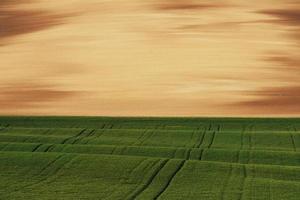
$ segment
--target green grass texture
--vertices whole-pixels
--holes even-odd
[[[142,117],[138,118],[88,117],[6,117],[2,116],[0,120],[0,199],[67,200],[81,199],[126,200],[256,200],[300,200],[300,119],[294,118],[154,118]]]

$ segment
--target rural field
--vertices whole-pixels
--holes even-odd
[[[131,200],[136,199],[145,200],[163,199],[246,200],[251,199],[268,200],[300,200],[300,119],[200,118],[116,118],[94,117],[0,117],[0,199],[92,199]]]
[[[0,0],[0,200],[300,200],[300,0],[84,0]]]

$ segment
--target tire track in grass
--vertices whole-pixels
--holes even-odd
[[[298,134],[297,133],[297,129],[295,125],[293,125],[294,133]],[[294,134],[293,136],[295,147],[295,151],[297,151],[297,148],[296,143],[294,138]]]
[[[73,156],[68,159],[70,160],[68,160],[64,163],[56,168],[52,174],[50,175],[52,176],[47,176],[45,180],[41,181],[39,184],[42,182],[44,182],[51,183],[55,181],[57,175],[63,168],[71,163],[76,157],[77,156]],[[62,157],[64,156],[63,154]]]
[[[9,193],[14,192],[18,192],[29,187],[36,186],[34,185],[39,185],[41,183],[45,181],[50,177],[47,176],[45,177],[44,177],[39,180],[37,180],[37,181],[33,183],[27,184],[19,188],[15,188],[14,190],[10,191],[7,192]],[[44,167],[43,167],[37,175],[37,176],[41,176],[46,170],[50,168],[59,160],[64,156],[62,155],[60,155],[58,156],[51,161]]]
[[[247,131],[248,133],[248,149],[251,150],[252,148],[252,136],[251,127],[254,125],[249,125],[249,130]]]
[[[147,162],[147,158],[143,158],[141,162],[140,162],[129,172],[130,176],[131,176],[133,172],[139,168],[141,165],[142,167],[142,165],[146,160]]]
[[[242,164],[242,168],[243,178],[241,183],[240,192],[239,191],[238,196],[237,200],[242,200],[243,198],[245,187],[245,185],[247,177],[247,169],[245,163],[243,166]]]
[[[126,152],[127,149],[128,151],[128,147],[126,146],[122,146],[122,148],[120,154],[121,155],[127,155],[125,154],[123,153]]]
[[[147,135],[148,129],[145,129],[139,136],[133,144],[134,145],[139,145],[141,142],[143,138],[144,136],[145,138],[146,133]]]
[[[47,135],[51,130],[52,129],[47,129],[41,134],[43,135]]]
[[[106,129],[99,129],[101,130],[100,134],[97,134],[96,137],[98,139],[102,137],[106,131]],[[88,144],[90,141],[87,142],[87,143]],[[95,136],[95,133],[94,134]]]
[[[240,156],[241,150],[237,150],[236,161],[236,163],[240,163]]]
[[[92,129],[88,135],[86,136],[89,137],[94,136],[94,135],[96,131],[96,129]]]
[[[153,130],[149,133],[151,134],[146,135],[142,141],[141,141],[139,145],[142,146],[143,146],[144,143],[152,137],[155,133],[155,130],[157,129]]]
[[[185,160],[189,160],[190,158],[191,153],[192,149],[190,148],[191,149],[187,149],[186,152]]]
[[[110,155],[108,154],[117,155],[122,155],[139,157],[162,158],[170,159],[174,158],[192,160],[203,160],[223,162],[231,162],[245,164],[259,164],[278,165],[297,166],[297,163],[293,161],[284,161],[286,158],[291,159],[297,159],[300,153],[291,151],[282,151],[254,150],[253,151],[247,150],[231,150],[219,148],[210,150],[206,148],[202,149],[187,149],[171,147],[158,149],[155,147],[116,145],[74,145],[68,144],[64,145],[58,144],[51,144],[43,143],[38,149],[37,146],[41,143],[32,143],[21,149],[18,147],[23,143],[9,143],[5,142],[0,144],[0,151],[17,152],[43,152],[77,154],[93,154]],[[231,160],[224,160],[219,157],[211,157],[211,155],[221,155],[219,154],[215,154],[215,150],[219,153],[225,152],[223,155],[229,156]],[[264,155],[262,160],[257,160],[257,155]],[[272,160],[270,160],[274,154],[276,157]],[[277,162],[278,159],[283,159],[283,161]],[[147,154],[149,149],[151,153]],[[68,149],[65,152],[64,149]],[[278,157],[275,155],[278,154]]]
[[[293,128],[296,133],[297,131],[297,129],[295,125],[293,125]]]
[[[32,152],[36,152],[43,144],[41,143],[37,145],[32,151]]]
[[[83,135],[87,132],[87,130],[86,128],[83,132],[76,137],[74,139],[71,143],[72,144],[74,144],[72,145],[79,143],[77,142],[83,139],[81,138],[87,137]],[[88,132],[87,134],[89,134]]]
[[[140,163],[132,170],[131,169],[130,176],[128,177],[132,177],[133,176],[135,171],[140,171],[138,170],[146,171],[150,169],[154,168],[158,165],[157,164],[161,162],[161,160],[157,160],[156,162],[148,163],[146,163],[146,166],[143,166],[144,161],[146,161],[149,159],[145,159]],[[126,197],[122,198],[128,200],[135,199],[138,194],[139,196],[139,191],[141,191],[144,186],[145,185],[143,181],[145,178],[146,173],[144,173],[141,178],[142,178],[142,181],[131,191],[127,194],[124,196]],[[128,179],[130,182],[130,178]],[[149,178],[150,179],[149,177],[147,180],[147,182]],[[155,172],[154,170],[153,174]],[[139,169],[140,168],[142,169]]]
[[[290,126],[289,129],[290,136],[293,148],[295,152],[297,151],[295,142],[293,132],[291,132],[295,130],[295,127]]]
[[[211,131],[212,129],[212,124],[210,122],[208,129],[208,131]]]
[[[252,187],[256,184],[254,184],[256,176],[256,170],[255,165],[251,166],[253,167],[253,173],[251,181],[251,199],[257,199],[256,195],[256,191],[252,189],[254,188]],[[255,191],[253,193],[254,197],[252,197],[252,191]]]
[[[196,145],[196,148],[200,148],[204,141],[204,139],[206,135],[207,131],[207,127],[206,127],[201,135],[201,137],[199,141],[198,145]]]
[[[241,152],[244,148],[244,137],[247,127],[248,126],[244,124],[241,132],[241,141],[240,148],[237,153],[237,163],[240,163],[240,154]]]
[[[94,137],[96,132],[96,129],[94,129],[85,137],[89,138],[90,137]],[[82,144],[88,144],[91,139],[87,139],[89,140],[86,140],[86,142]]]
[[[222,188],[221,189],[220,199],[223,200],[226,192],[227,187],[229,186],[230,180],[233,174],[233,165],[231,162],[230,167],[230,169],[224,184]]]
[[[213,131],[211,140],[208,146],[208,148],[209,150],[212,146],[216,136],[217,131],[218,132],[220,132],[221,128],[221,125],[218,125],[217,128],[218,129]]]
[[[248,125],[244,125],[242,130],[241,133],[241,143],[240,148],[242,151],[244,147],[244,143],[243,139],[244,141],[244,136],[247,126]]]
[[[148,139],[147,138],[151,137],[148,135],[151,135],[153,131],[151,133],[151,130],[146,130],[142,132],[142,133],[133,144],[139,146],[141,146],[144,141]]]
[[[114,155],[115,152],[118,147],[119,146],[115,145],[112,150],[110,154],[110,155]]]
[[[171,158],[175,158],[176,156],[176,154],[178,149],[177,147],[174,151],[173,149],[173,153]]]
[[[292,132],[291,135],[291,139],[293,146],[294,151],[296,152],[297,151],[295,142],[294,137]]]
[[[25,138],[20,142],[25,143],[31,143],[26,141],[28,141],[33,137],[29,135],[25,135]]]
[[[75,157],[70,158],[67,162],[66,162],[56,168],[51,174],[50,176],[48,172],[47,174],[48,175],[44,177],[44,178],[37,182],[31,185],[26,187],[26,188],[36,186],[41,184],[45,182],[47,182],[47,184],[51,183],[56,179],[55,175],[56,176],[62,168],[72,161]],[[48,166],[44,171],[45,171],[49,168],[56,164],[63,156],[64,158],[64,155],[61,155],[61,156],[49,165]]]
[[[129,200],[133,200],[137,198],[141,193],[147,189],[147,188],[153,181],[158,174],[167,163],[170,160],[168,159],[161,161],[159,167],[157,167],[155,171],[154,171],[150,177],[146,182],[147,183],[142,184],[142,186],[135,191],[128,199]]]
[[[153,199],[153,200],[157,200],[167,189],[171,184],[173,180],[178,173],[183,167],[186,161],[187,160],[183,160],[178,167],[171,176],[169,180],[168,179],[167,183],[162,189]]]
[[[0,131],[4,131],[10,127],[10,124],[8,124],[4,126],[0,125],[2,126],[0,129]]]
[[[44,177],[38,181],[34,183],[26,185],[27,186],[23,187],[19,190],[17,191],[21,191],[23,189],[24,189],[37,186],[43,184],[41,183],[45,183],[49,184],[55,181],[56,177],[60,170],[68,164],[72,162],[76,157],[77,156],[72,156],[64,163],[58,166],[54,171],[49,174],[49,173],[46,174],[48,175]],[[63,154],[61,155],[60,155],[55,159],[51,162],[45,167],[44,166],[43,170],[38,174],[41,175],[48,169],[53,168],[56,164],[58,162],[66,155]],[[68,158],[67,156],[66,158]]]
[[[193,140],[196,130],[194,131],[193,131],[190,137],[190,139],[187,145],[186,143],[184,147],[189,148],[194,148],[192,147],[196,144],[192,144],[194,143]]]
[[[87,129],[84,129],[82,130],[77,134],[73,136],[67,138],[62,141],[61,144],[65,144],[70,141],[70,140],[75,139],[81,136]]]
[[[122,145],[116,145],[114,149],[113,150],[112,154],[115,155],[120,155],[120,156],[124,155],[124,151],[128,150],[127,149],[127,147]]]
[[[102,123],[100,127],[99,125],[99,129],[101,129],[101,130],[105,128],[105,127],[106,126],[104,122],[103,125]]]
[[[80,140],[81,142],[83,138],[87,138],[94,134],[94,132],[97,130],[94,129],[92,130],[88,133],[85,135],[84,136],[84,132],[77,137],[76,138],[72,143],[73,144],[78,144]],[[85,133],[87,130],[86,128],[86,130]]]
[[[201,161],[203,156],[204,150],[205,149],[201,149],[198,160]]]
[[[111,124],[109,128],[109,129],[113,129],[114,128],[114,124]]]
[[[275,199],[273,197],[273,191],[272,184],[272,180],[269,180],[269,185],[268,189],[269,193],[269,199],[271,200]]]
[[[55,158],[55,159],[50,162],[43,168],[42,169],[39,174],[40,175],[46,170],[49,168],[64,156],[65,155],[60,155]]]
[[[45,152],[49,152],[54,146],[54,144],[52,144],[48,146],[44,151]]]
[[[126,181],[130,183],[130,179],[131,175],[132,177],[135,171],[139,171],[139,168],[142,167],[145,162],[146,161],[149,159],[145,158],[140,162],[132,169],[128,172],[129,176],[128,176],[129,178],[125,178],[125,180],[124,179],[120,181],[125,181]],[[113,192],[109,194],[104,198],[103,199],[103,200],[107,200],[111,199],[111,195],[112,196],[117,192],[118,192],[117,188],[116,190],[113,190]],[[117,185],[113,187],[116,188],[120,187],[120,184],[115,184]],[[130,194],[126,194],[124,198],[125,200],[127,196],[131,194],[131,192],[128,193]]]
[[[253,189],[255,184],[254,185],[256,175],[255,174],[256,168],[255,170],[255,165],[250,165],[244,164],[245,168],[245,171],[243,172],[245,176],[245,181],[243,185],[243,193],[241,193],[240,197],[241,198],[237,200],[242,200],[245,194],[245,188],[247,179],[249,179],[249,198],[246,199],[256,199],[256,191]]]
[[[213,131],[212,136],[212,138],[208,146],[208,149],[210,149],[213,144],[215,137],[216,133],[217,132]]]
[[[252,136],[253,138],[254,124],[251,124],[249,128],[249,149],[252,150],[253,146],[253,139]]]
[[[248,135],[248,146],[247,153],[248,151],[247,156],[246,164],[249,164],[251,156],[252,148],[252,133],[254,128],[254,124],[248,124],[250,125],[246,126],[245,130],[245,134],[246,132],[250,133]],[[248,128],[248,132],[247,130]]]
[[[216,136],[216,131],[219,131],[220,129],[220,125],[218,125],[217,128],[217,130],[216,130],[211,127],[210,126],[210,130],[214,131],[212,132],[212,136],[210,141],[207,147],[209,150],[213,144],[214,141]]]
[[[7,146],[9,146],[10,143],[7,143],[2,147],[1,151],[4,151],[5,150]]]
[[[195,142],[192,146],[191,148],[193,148],[197,147],[198,140],[198,138],[200,142],[201,137],[199,137],[200,127],[197,127],[195,131],[194,132],[198,133],[198,137]],[[194,133],[193,132],[193,134],[194,134]],[[202,137],[202,134],[201,135]]]

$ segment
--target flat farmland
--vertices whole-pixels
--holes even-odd
[[[0,199],[87,199],[130,200],[137,199],[144,200],[167,199],[242,200],[254,199],[287,200],[300,200],[300,119],[293,119],[216,118],[120,118],[98,117],[0,117]]]

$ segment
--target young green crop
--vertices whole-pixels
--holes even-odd
[[[300,195],[300,119],[278,119],[202,118],[141,118],[75,117],[0,117],[0,199],[118,199],[122,200],[145,199],[212,199],[245,200],[249,199],[298,200]]]

